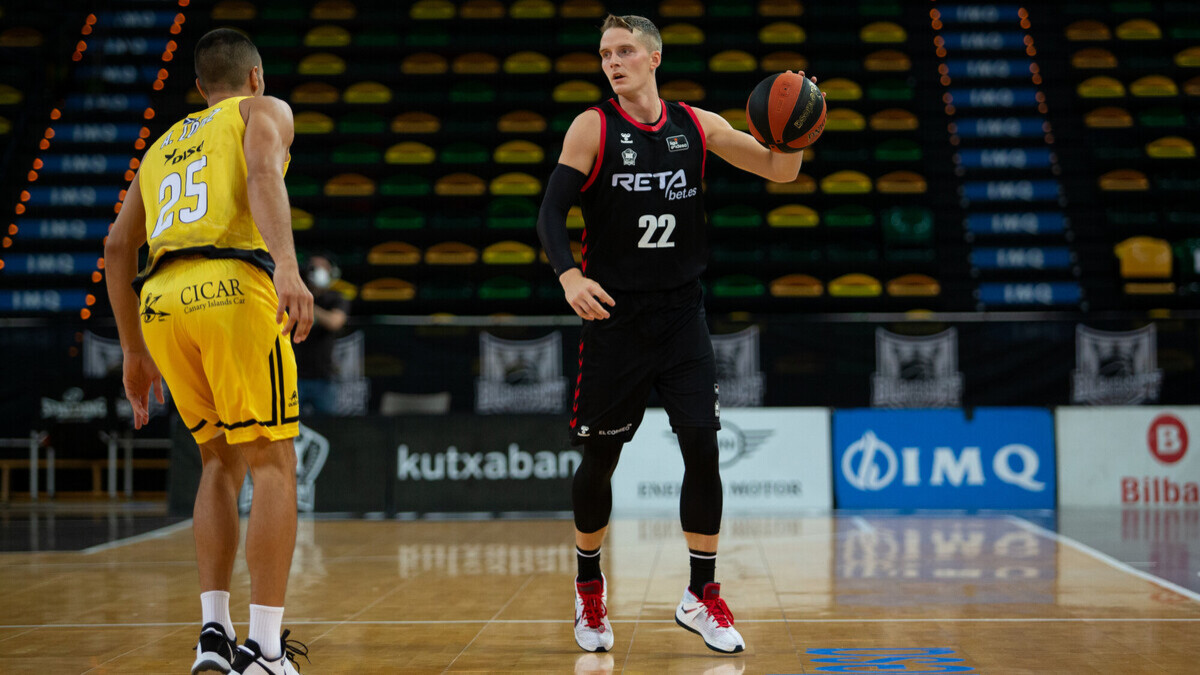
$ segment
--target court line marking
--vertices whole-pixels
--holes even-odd
[[[1068,536],[1049,530],[1023,518],[1015,516],[1007,516],[1010,521],[1019,527],[1038,535],[1055,541],[1075,549],[1111,566],[1116,569],[1140,578],[1160,587],[1200,603],[1200,593],[1190,590],[1163,578],[1138,569],[1134,567]]]
[[[1025,617],[999,618],[973,617],[934,617],[930,618],[900,618],[890,619],[868,618],[824,619],[738,619],[738,623],[753,624],[802,623],[809,624],[977,623],[1200,623],[1200,617],[1139,617],[1131,618],[1109,617]],[[301,625],[323,626],[356,625],[403,626],[493,624],[542,624],[573,625],[573,619],[461,619],[450,620],[289,620],[285,622],[288,626]],[[184,622],[132,623],[17,624],[0,625],[0,629],[111,628],[142,628],[199,626],[199,621]],[[674,619],[610,619],[613,624],[645,623],[650,624],[675,624]],[[235,622],[234,626],[248,626],[247,622]]]
[[[178,523],[172,524],[144,533],[108,542],[83,549],[80,553],[90,555],[128,545],[161,538],[192,527],[193,519],[188,519]]]
[[[483,625],[472,638],[446,667],[442,672],[448,672],[453,665],[462,657],[484,631],[493,623],[499,623],[498,618],[512,603],[519,595],[532,581],[536,575],[530,575],[522,585],[512,594],[508,600],[489,620],[485,621]],[[556,623],[562,623],[562,621],[556,620],[550,620]]]
[[[851,521],[857,529],[864,533],[871,534],[876,533],[876,528],[868,523],[866,519],[861,516],[856,516],[851,519]]]

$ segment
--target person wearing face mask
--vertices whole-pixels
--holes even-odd
[[[337,374],[333,358],[333,350],[336,337],[348,319],[350,304],[340,293],[331,289],[336,276],[334,267],[330,259],[322,255],[312,255],[304,267],[304,280],[313,296],[313,325],[307,341],[296,348],[300,403],[302,412],[331,415],[336,414],[336,392],[334,381]]]

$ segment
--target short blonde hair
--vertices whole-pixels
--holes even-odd
[[[609,14],[601,28],[602,33],[612,28],[621,28],[629,31],[638,39],[652,52],[657,51],[661,53],[663,44],[660,32],[654,24],[647,18],[635,15],[628,15],[620,16]]]

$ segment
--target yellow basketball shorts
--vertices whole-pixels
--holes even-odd
[[[224,433],[228,444],[243,443],[260,437],[278,441],[298,436],[299,404],[295,356],[288,337],[280,334],[281,327],[275,320],[278,299],[271,279],[263,269],[239,260],[190,257],[169,261],[146,281],[140,296],[142,334],[151,355],[168,385],[181,417],[198,444]]]

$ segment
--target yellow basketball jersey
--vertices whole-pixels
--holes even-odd
[[[185,254],[197,254],[212,258],[239,258],[258,265],[272,273],[273,267],[264,242],[251,215],[246,182],[247,170],[243,147],[246,126],[238,106],[245,97],[232,97],[176,123],[150,146],[139,168],[139,185],[146,213],[146,227],[149,255],[146,267],[137,278],[140,285],[164,258]]]

